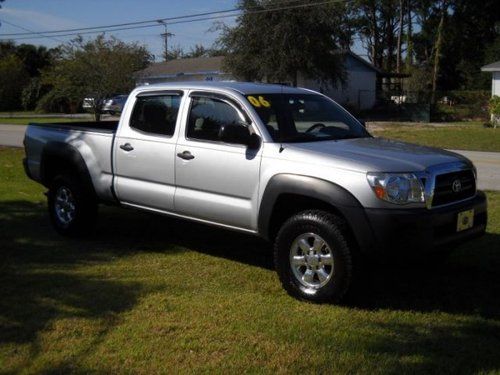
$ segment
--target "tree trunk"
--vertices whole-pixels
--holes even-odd
[[[401,72],[402,50],[403,27],[404,7],[404,2],[403,0],[399,0],[399,26],[397,42],[397,56],[396,69],[397,73]]]
[[[440,69],[440,64],[441,52],[443,40],[443,31],[446,12],[447,12],[448,4],[446,0],[442,0],[442,4],[440,20],[437,31],[437,34],[434,51],[434,61],[433,72],[432,89],[432,93],[431,100],[433,105],[435,103],[437,86],[437,80],[439,75]]]
[[[413,64],[413,51],[412,28],[413,28],[412,21],[412,5],[411,1],[413,0],[408,0],[407,3],[407,23],[408,21],[407,28],[407,40],[406,42],[407,46],[406,61],[407,71],[410,71],[410,69]]]
[[[96,122],[100,122],[101,118],[101,110],[100,112],[99,108],[94,108],[94,117]]]
[[[379,35],[377,21],[376,8],[375,3],[372,3],[370,11],[370,36],[372,40],[372,45],[371,52],[372,62],[377,68],[381,68],[381,63],[379,59],[380,58],[379,45]]]

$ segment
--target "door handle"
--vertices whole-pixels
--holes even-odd
[[[194,155],[191,154],[189,150],[188,152],[187,150],[181,153],[177,153],[177,156],[185,160],[191,160],[195,158]]]
[[[123,150],[129,152],[133,150],[134,150],[134,149],[130,143],[125,143],[125,144],[118,146]]]

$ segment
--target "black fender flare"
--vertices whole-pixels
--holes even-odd
[[[90,173],[84,160],[79,151],[72,145],[62,142],[53,141],[47,143],[42,150],[40,168],[40,175],[42,183],[48,187],[50,183],[48,173],[51,168],[48,164],[51,158],[55,158],[64,160],[69,165],[74,169],[71,171],[77,174],[85,189],[88,192],[95,196],[96,194]]]
[[[283,194],[295,194],[319,200],[333,207],[340,212],[347,222],[358,244],[362,250],[368,249],[373,242],[374,237],[363,207],[359,201],[348,191],[342,187],[334,183],[318,178],[307,176],[291,174],[279,174],[274,176],[269,180],[262,197],[259,209],[258,224],[258,230],[260,235],[266,239],[270,239],[270,223],[276,201]]]

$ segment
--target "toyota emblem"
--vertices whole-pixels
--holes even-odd
[[[462,190],[462,185],[460,180],[459,179],[455,179],[452,184],[452,188],[453,192],[458,193]]]

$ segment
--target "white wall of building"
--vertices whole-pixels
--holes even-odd
[[[500,96],[500,71],[495,71],[497,72],[493,72],[492,77],[492,95],[495,96],[495,95]]]
[[[298,86],[322,92],[336,101],[340,104],[360,109],[370,109],[375,105],[376,99],[376,89],[377,75],[376,71],[368,67],[350,56],[346,58],[346,79],[345,84],[337,87],[322,87],[317,81],[300,78],[298,80]]]

